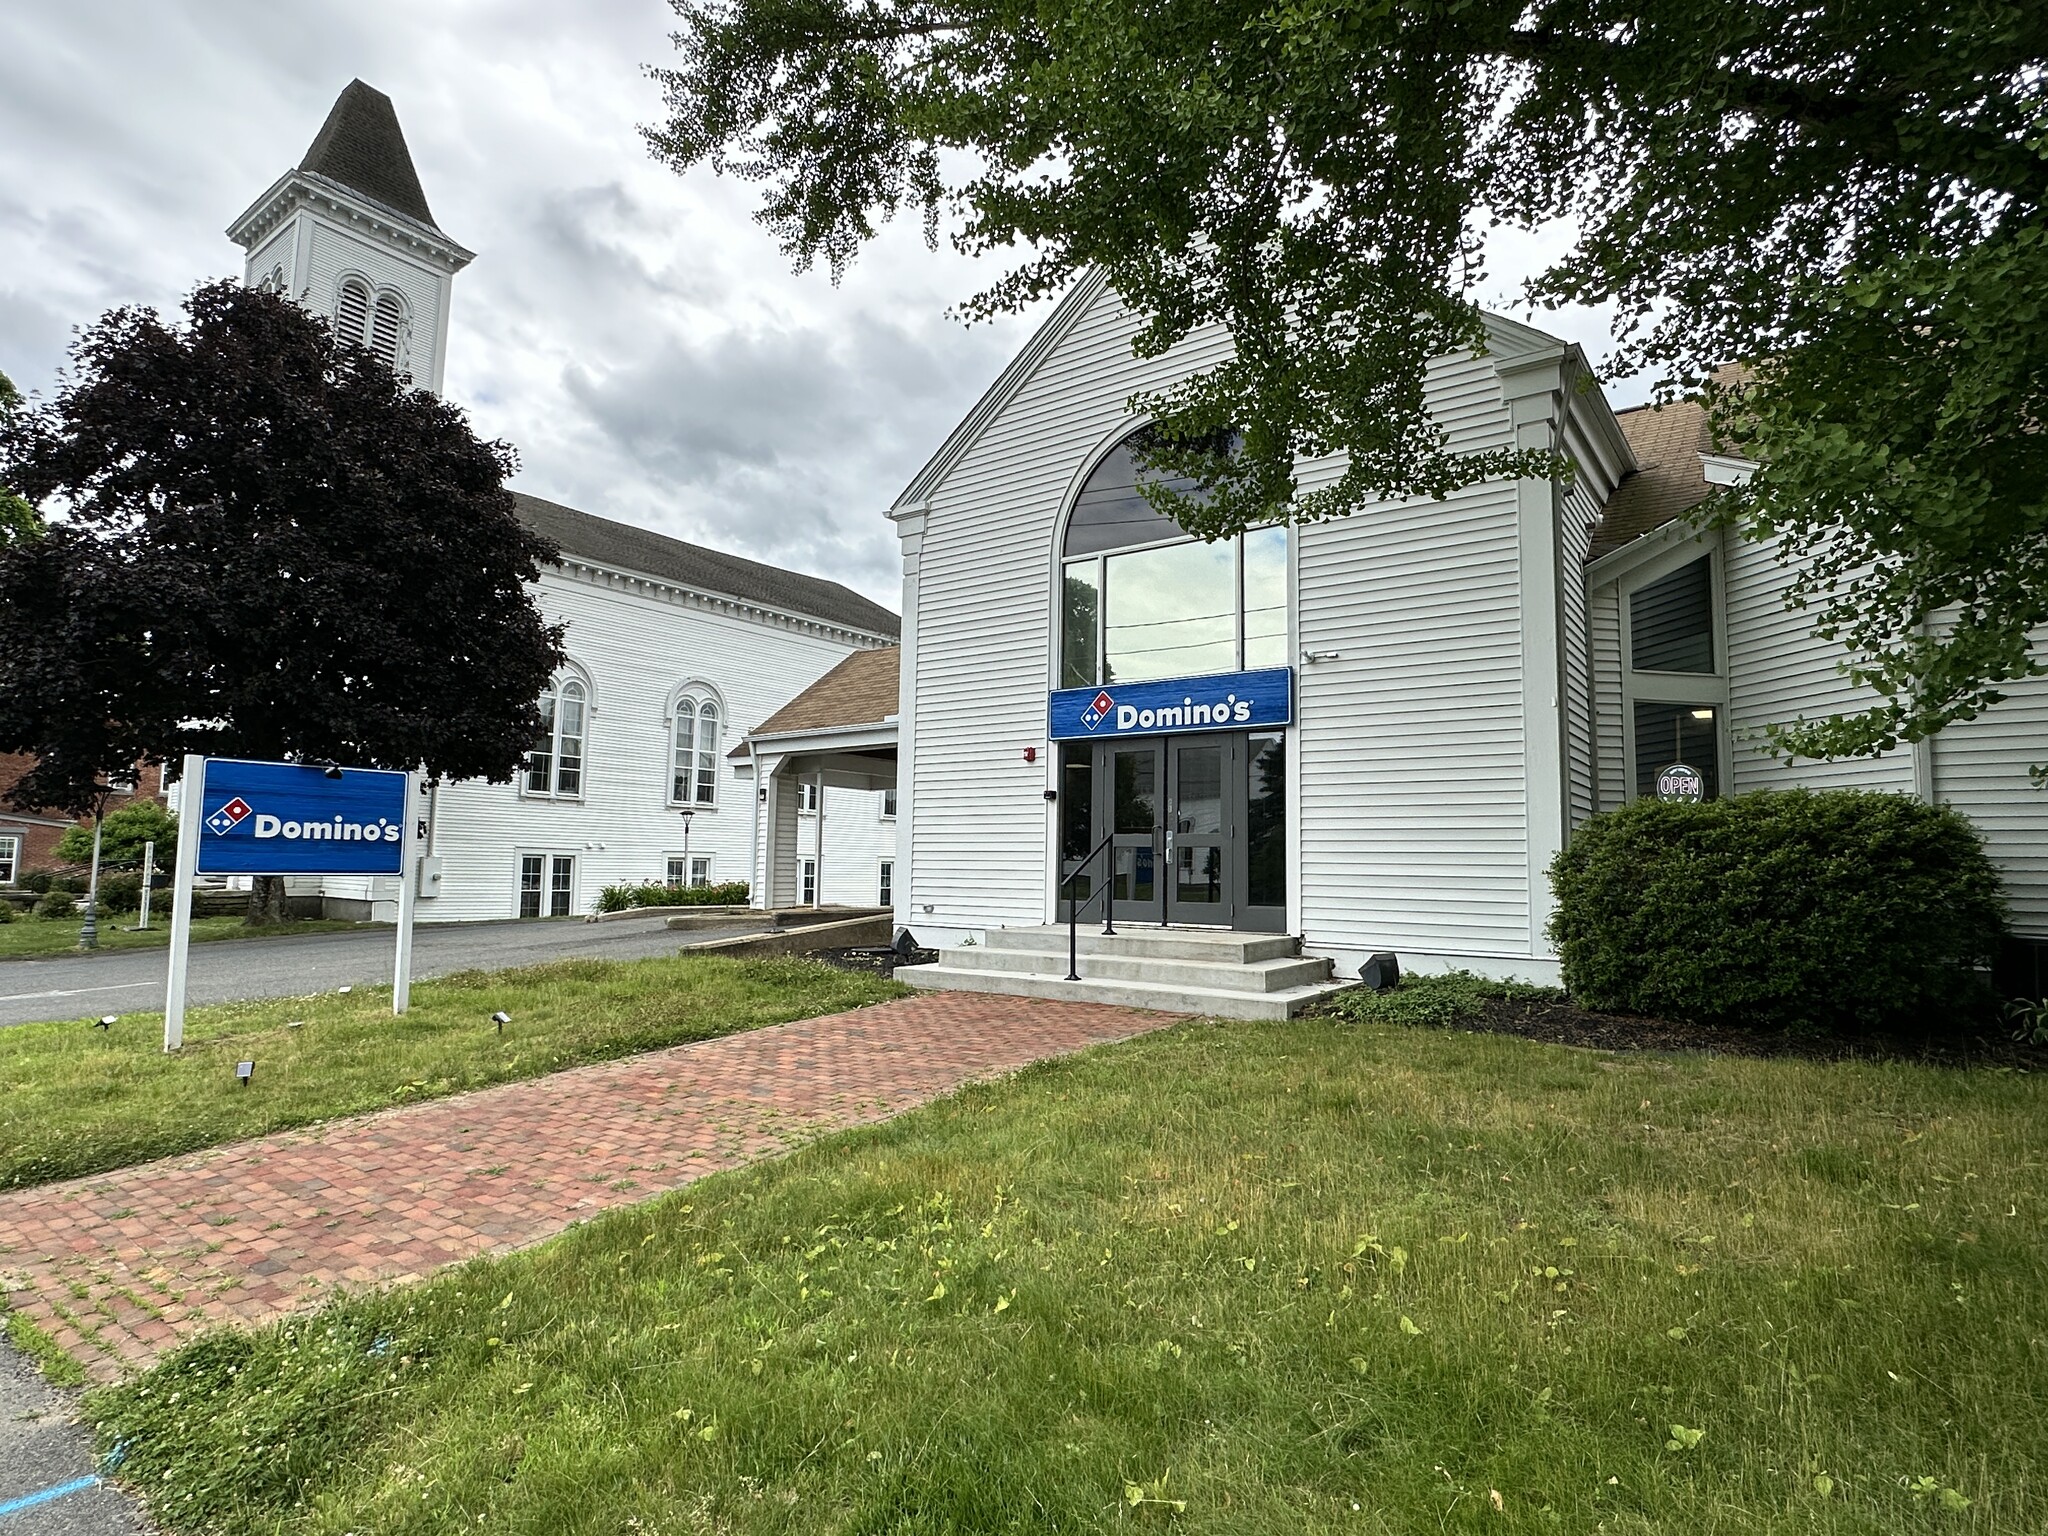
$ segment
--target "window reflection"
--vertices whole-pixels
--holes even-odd
[[[1244,668],[1254,669],[1286,665],[1288,660],[1287,590],[1287,529],[1282,526],[1251,530],[1243,539],[1243,584]]]
[[[1103,682],[1131,681],[1236,670],[1237,660],[1235,545],[1188,543],[1116,554],[1105,559]]]
[[[1086,686],[1098,681],[1098,560],[1068,562],[1063,573],[1062,628],[1062,687]]]

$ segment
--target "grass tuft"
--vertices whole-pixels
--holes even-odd
[[[17,1312],[7,1312],[5,1316],[5,1336],[13,1348],[33,1363],[47,1381],[59,1387],[72,1388],[82,1386],[86,1379],[83,1368],[46,1333],[27,1316]]]

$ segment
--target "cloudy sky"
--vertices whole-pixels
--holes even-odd
[[[11,0],[0,12],[0,366],[24,391],[49,390],[74,327],[123,302],[172,309],[196,281],[241,273],[241,253],[220,231],[305,152],[339,89],[357,75],[392,96],[438,223],[479,258],[457,278],[445,386],[486,435],[508,438],[521,452],[520,488],[597,513],[845,581],[894,607],[900,590],[894,537],[881,512],[1021,343],[1037,315],[966,328],[946,313],[990,274],[901,226],[865,252],[838,289],[822,273],[794,274],[752,215],[750,188],[700,171],[682,179],[651,162],[635,130],[660,115],[660,97],[641,66],[667,60],[671,14],[663,0],[290,0]],[[1519,240],[1494,256],[1500,295],[1549,242]],[[1542,319],[1599,355],[1606,331],[1598,315]]]

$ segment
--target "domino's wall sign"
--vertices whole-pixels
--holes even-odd
[[[407,776],[401,772],[346,767],[339,778],[329,778],[321,766],[208,758],[200,785],[198,873],[208,874],[277,875],[298,874],[396,875],[402,871]]]
[[[1277,727],[1291,724],[1293,669],[1282,668],[1057,690],[1048,695],[1049,736],[1055,740],[1079,740]]]

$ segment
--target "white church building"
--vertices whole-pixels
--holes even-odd
[[[521,494],[517,515],[561,548],[532,591],[546,621],[564,624],[567,662],[541,703],[548,727],[511,784],[464,782],[432,786],[417,915],[422,922],[588,915],[606,885],[749,882],[755,903],[887,906],[896,841],[891,773],[799,779],[801,764],[748,751],[748,734],[851,654],[896,644],[898,616],[836,582],[780,569]],[[453,280],[473,257],[436,224],[388,97],[357,80],[344,89],[300,165],[279,178],[227,231],[247,252],[246,281],[289,294],[425,388],[442,390]],[[396,915],[396,880],[332,879],[316,882],[329,915],[386,918]]]

